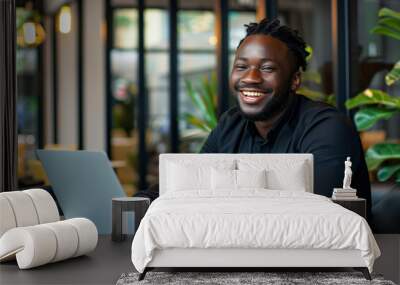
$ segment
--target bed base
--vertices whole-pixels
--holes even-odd
[[[305,271],[303,272],[312,271],[312,272],[317,271],[322,272],[327,270],[327,268],[293,268],[295,267],[289,268],[231,268],[222,268],[218,267],[210,268],[199,268],[185,267],[183,268],[173,268],[175,272],[176,271],[189,271],[198,272],[196,271],[205,272],[263,272],[268,272],[273,271],[275,272],[286,271],[286,272],[295,270],[296,271]],[[151,267],[146,267],[143,272],[139,274],[138,281],[142,281],[145,277],[147,272],[157,269],[165,269],[165,271],[171,271],[172,268],[166,268],[160,267],[161,268]],[[366,280],[372,280],[371,276],[367,267],[353,267],[352,269],[356,271],[360,271],[363,275]],[[331,268],[340,272],[340,269],[350,269],[348,268]]]
[[[365,278],[365,279],[370,280],[372,280],[371,276],[367,267],[354,267],[353,269],[357,271],[361,271],[363,274]]]
[[[218,249],[212,248],[201,249],[197,248],[168,248],[170,249],[155,250],[151,261],[139,276],[139,280],[143,280],[147,272],[154,269],[181,269],[177,271],[200,269],[210,272],[222,269],[226,271],[232,270],[237,272],[250,271],[259,271],[283,269],[287,271],[300,269],[303,271],[311,270],[316,271],[332,270],[353,268],[354,270],[361,271],[367,280],[371,280],[371,277],[359,250],[354,250],[344,249],[340,250],[324,249],[268,249],[222,248]]]

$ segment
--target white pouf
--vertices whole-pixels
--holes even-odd
[[[31,189],[31,190],[8,192],[0,193],[0,262],[17,258],[16,259],[20,269],[26,269],[83,255],[95,249],[98,241],[98,233],[95,224],[91,221],[85,218],[76,218],[63,221],[59,221],[59,216],[56,204],[51,196],[48,192],[41,189]]]

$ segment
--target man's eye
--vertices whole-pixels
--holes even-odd
[[[275,70],[276,69],[270,66],[263,66],[262,68],[261,66],[261,71],[267,72],[271,72]]]
[[[244,70],[248,67],[247,66],[239,64],[234,66],[236,67],[235,68],[238,70]]]

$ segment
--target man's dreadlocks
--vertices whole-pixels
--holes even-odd
[[[310,54],[306,49],[306,44],[302,37],[299,34],[297,30],[294,30],[285,25],[281,25],[279,19],[274,19],[270,21],[266,19],[264,19],[258,23],[249,23],[246,27],[246,36],[239,42],[238,48],[247,37],[252,35],[261,34],[267,35],[275,38],[285,43],[294,56],[296,61],[296,71],[301,67],[304,72],[307,66],[306,57]]]

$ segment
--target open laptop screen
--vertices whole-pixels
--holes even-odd
[[[84,217],[93,221],[96,225],[100,234],[107,234],[111,233],[112,225],[112,198],[126,196],[118,180],[109,160],[104,152],[82,151],[37,150],[36,152],[44,167],[58,201],[66,219],[77,217]]]

